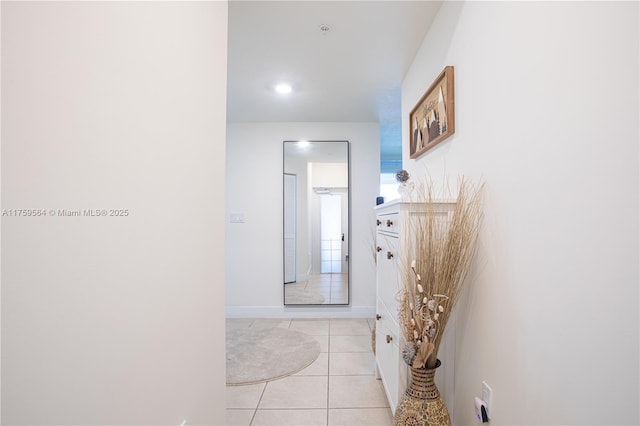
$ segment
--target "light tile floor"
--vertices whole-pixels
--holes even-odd
[[[308,280],[294,283],[285,284],[285,296],[287,304],[310,304],[304,299],[299,299],[301,292],[307,291],[311,293],[322,295],[324,299],[323,304],[348,304],[348,275],[340,273],[321,274],[311,275]],[[293,289],[298,291],[289,293],[289,290]]]
[[[320,344],[321,352],[317,360],[307,368],[291,376],[261,384],[227,387],[227,426],[239,425],[250,426],[266,425],[289,426],[331,426],[344,425],[387,426],[393,423],[392,415],[380,380],[375,378],[375,362],[371,347],[371,328],[374,320],[358,319],[227,319],[227,328],[252,327],[281,327],[294,329],[314,336]]]

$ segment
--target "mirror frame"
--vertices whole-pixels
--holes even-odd
[[[282,235],[282,271],[283,301],[284,307],[303,307],[314,306],[323,307],[350,306],[351,302],[351,289],[352,259],[351,255],[352,251],[352,236],[351,232],[352,228],[352,199],[351,194],[352,188],[351,175],[351,145],[349,140],[307,140],[310,144],[325,143],[344,143],[346,148],[347,178],[347,243],[346,254],[347,276],[347,299],[346,303],[324,303],[320,304],[306,303],[287,303],[286,296],[285,277],[286,273],[285,256],[285,181],[287,173],[285,169],[286,165],[286,151],[287,143],[295,143],[305,141],[304,138],[299,140],[284,140],[282,146],[283,151],[282,176],[282,218],[283,222]]]

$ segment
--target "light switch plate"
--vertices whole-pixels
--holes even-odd
[[[233,223],[243,223],[245,222],[244,215],[245,214],[239,213],[232,213],[230,216],[230,222]]]

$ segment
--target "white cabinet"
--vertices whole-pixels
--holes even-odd
[[[408,262],[412,260],[402,258],[404,227],[408,226],[406,221],[421,214],[419,205],[397,201],[393,201],[376,207],[376,242],[377,260],[376,289],[377,293],[376,302],[377,315],[376,330],[376,361],[377,371],[382,381],[392,412],[395,413],[396,406],[407,387],[409,372],[406,363],[402,360],[401,351],[405,341],[398,322],[398,296],[401,285],[398,261]],[[450,412],[453,413],[453,402],[455,331],[455,315],[452,315],[446,328],[440,348],[438,357],[442,361],[442,365],[436,373],[436,383]],[[445,215],[452,205],[451,203],[440,203],[442,211]]]
[[[400,351],[404,342],[400,342],[401,336],[398,321],[398,304],[397,297],[400,286],[397,261],[399,256],[400,203],[389,203],[377,207],[376,222],[377,228],[376,239],[377,261],[376,340],[376,363],[379,375],[383,383],[387,397],[392,410],[394,412],[400,398],[406,388],[406,365],[401,359]]]

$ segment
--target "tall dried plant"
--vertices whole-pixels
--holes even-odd
[[[403,284],[400,293],[399,321],[407,342],[403,350],[403,357],[407,363],[415,368],[422,367],[435,368],[438,351],[446,325],[465,285],[477,248],[478,231],[482,217],[481,206],[481,194],[483,185],[477,186],[464,177],[458,181],[457,195],[453,205],[437,200],[431,182],[419,189],[421,201],[413,202],[410,206],[403,236],[406,250],[401,257],[400,275]]]

